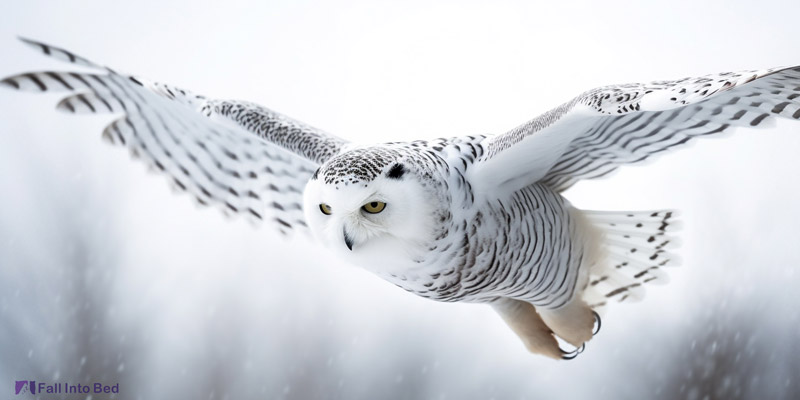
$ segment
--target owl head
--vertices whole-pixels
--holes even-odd
[[[431,242],[433,233],[433,216],[443,207],[429,181],[434,177],[418,168],[412,157],[404,156],[402,152],[383,146],[352,150],[332,158],[320,167],[308,183],[304,192],[304,207],[306,220],[315,237],[328,248],[347,260],[369,269],[391,268],[393,263],[406,263],[415,257],[414,252],[424,247],[420,243]]]

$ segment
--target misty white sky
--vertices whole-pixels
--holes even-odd
[[[0,90],[0,221],[6,229],[0,239],[0,268],[6,283],[30,273],[10,260],[25,256],[42,268],[58,271],[59,260],[47,250],[71,244],[53,236],[54,226],[70,212],[106,245],[94,251],[118,271],[108,281],[114,295],[109,312],[120,326],[147,326],[147,371],[172,376],[209,360],[198,357],[235,341],[261,344],[241,350],[242,365],[258,365],[246,385],[280,379],[306,360],[319,359],[331,369],[306,377],[335,393],[372,394],[359,377],[384,384],[378,389],[402,393],[413,388],[431,398],[456,398],[465,381],[484,388],[479,397],[529,398],[541,393],[622,398],[665,384],[658,360],[672,354],[696,354],[678,339],[719,313],[752,317],[768,328],[761,341],[800,339],[798,230],[800,122],[780,121],[774,130],[741,130],[724,138],[701,141],[646,166],[625,168],[609,179],[581,183],[566,194],[580,208],[615,210],[673,208],[683,211],[683,266],[671,271],[671,283],[650,289],[643,303],[613,307],[604,319],[603,330],[572,363],[557,363],[530,355],[487,306],[436,303],[417,298],[364,272],[315,254],[318,247],[302,236],[288,243],[267,229],[255,230],[242,221],[229,221],[216,211],[195,208],[186,196],[173,196],[164,180],[99,140],[106,117],[75,118],[54,111],[58,96],[35,96]],[[366,143],[503,132],[588,89],[606,84],[678,78],[722,71],[800,64],[797,28],[800,2],[703,1],[601,2],[459,1],[221,2],[147,1],[16,2],[0,13],[0,77],[25,71],[66,68],[16,42],[16,34],[58,45],[112,68],[184,87],[209,96],[254,101],[347,139]],[[779,363],[800,356],[798,346],[767,348]],[[735,323],[715,331],[722,340],[739,331]],[[1,376],[16,376],[15,366],[0,362]],[[624,388],[632,373],[637,375],[636,389]],[[400,372],[398,359],[415,367]],[[29,298],[49,298],[47,293],[31,293]],[[323,342],[328,355],[314,354]],[[4,313],[10,325],[20,322]],[[224,329],[235,325],[236,336]]]

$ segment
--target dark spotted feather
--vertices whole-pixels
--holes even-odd
[[[485,176],[482,182],[506,184],[512,190],[534,182],[542,182],[558,190],[564,190],[579,180],[604,176],[622,165],[640,162],[687,142],[693,138],[723,133],[733,127],[762,127],[774,124],[775,116],[800,120],[800,67],[714,74],[696,78],[611,86],[594,89],[504,134],[492,137],[485,143],[487,151],[480,161],[476,174]]]
[[[57,109],[70,113],[118,113],[121,117],[106,127],[102,135],[110,143],[128,147],[133,155],[167,175],[176,188],[190,192],[200,204],[217,206],[229,214],[243,214],[255,221],[268,220],[284,233],[305,225],[302,209],[302,192],[307,181],[322,162],[339,152],[345,141],[254,104],[241,102],[212,100],[181,89],[114,72],[65,50],[30,40],[22,40],[47,55],[72,64],[97,69],[96,73],[48,71],[22,74],[6,78],[0,83],[13,89],[38,92],[64,92],[68,95],[58,103]]]

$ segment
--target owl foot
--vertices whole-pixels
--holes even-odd
[[[577,298],[559,308],[555,309],[537,309],[546,325],[559,337],[573,346],[579,347],[585,342],[589,341],[597,330],[597,317],[593,314],[593,310],[582,300]]]
[[[559,347],[558,343],[551,330],[544,322],[536,311],[535,307],[529,303],[508,298],[501,298],[492,303],[493,307],[508,325],[517,335],[521,340],[525,346],[531,353],[544,355],[556,359],[562,359],[565,352]]]
[[[559,350],[563,353],[561,359],[566,360],[571,360],[575,358],[585,350],[585,343],[582,344],[582,345],[569,352],[566,351],[560,347],[559,346]]]
[[[584,351],[586,346],[586,341],[579,347],[577,347],[573,350],[568,352],[559,346],[559,349],[562,353],[562,360],[571,360],[575,358]],[[592,334],[593,337],[600,331],[602,324],[601,318],[596,311],[592,311],[594,316],[595,322]]]

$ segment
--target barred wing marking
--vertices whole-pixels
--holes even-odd
[[[800,67],[791,67],[710,75],[673,81],[661,81],[645,84],[630,84],[604,87],[592,90],[504,134],[489,139],[486,155],[481,159],[482,169],[489,172],[493,181],[510,183],[515,188],[539,181],[559,190],[564,190],[580,179],[589,179],[604,176],[622,165],[640,162],[697,137],[721,133],[734,126],[761,127],[774,125],[774,116],[800,119]]]
[[[571,143],[568,149],[542,180],[558,190],[564,190],[580,179],[589,179],[603,176],[613,171],[621,165],[644,161],[649,157],[685,143],[693,138],[720,133],[736,126],[751,127],[774,127],[775,117],[800,119],[800,67],[732,74],[721,74],[713,78],[705,77],[693,82],[690,86],[676,84],[665,90],[654,91],[655,95],[638,103],[618,104],[618,109],[634,105],[637,110],[617,117],[607,117]],[[644,106],[660,111],[637,111]],[[678,103],[680,108],[665,107]]]
[[[122,113],[122,117],[107,126],[102,135],[110,143],[128,147],[134,157],[141,158],[152,167],[168,175],[176,188],[190,192],[200,204],[217,206],[229,214],[243,214],[256,221],[269,220],[283,233],[305,226],[302,207],[302,194],[305,184],[320,164],[340,150],[344,141],[252,103],[211,100],[178,88],[116,73],[62,49],[24,39],[26,43],[55,58],[75,64],[98,69],[98,73],[58,72],[51,71],[22,74],[4,79],[0,83],[14,89],[40,92],[57,91],[70,93],[56,106],[60,110],[71,113]]]

